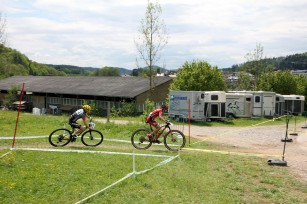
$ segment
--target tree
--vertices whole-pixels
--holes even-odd
[[[264,69],[262,62],[263,52],[263,47],[260,43],[256,43],[256,47],[253,52],[247,53],[245,57],[247,60],[247,64],[246,62],[247,68],[246,66],[247,71],[254,75],[255,75],[256,79]]]
[[[140,67],[138,64],[138,59],[143,60],[149,70],[150,86],[150,93],[152,96],[153,82],[152,78],[153,76],[153,66],[159,61],[160,57],[160,51],[164,48],[168,41],[168,35],[166,31],[166,27],[163,20],[159,17],[162,13],[162,9],[158,2],[152,3],[148,0],[148,2],[145,14],[145,19],[141,19],[141,25],[139,29],[139,34],[135,42],[136,47],[138,54],[137,59],[137,66]]]
[[[307,96],[307,76],[303,75],[297,75],[295,76],[297,83],[297,93],[295,94]]]
[[[2,15],[1,11],[0,13],[0,45],[4,45],[6,40],[5,36],[6,20]]]
[[[237,91],[244,90],[252,90],[253,77],[250,76],[250,74],[244,71],[240,71],[236,73],[233,73],[231,77],[232,78],[228,78],[226,84],[227,82],[227,89],[230,90],[239,90]]]
[[[225,81],[221,71],[215,66],[213,67],[205,61],[194,61],[190,63],[189,62],[185,62],[182,67],[179,68],[177,74],[176,78],[174,78],[170,88],[172,90],[195,91],[217,91],[226,90]]]
[[[297,76],[290,74],[292,73],[288,70],[286,71],[281,71],[266,73],[262,73],[258,80],[258,82],[256,88],[257,90],[268,91],[273,91],[277,93],[285,95],[292,94],[296,94],[298,90],[297,77]]]
[[[100,69],[96,71],[95,71],[94,75],[97,76],[120,76],[119,71],[118,69],[111,67],[104,67]]]

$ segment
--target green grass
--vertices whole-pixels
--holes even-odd
[[[86,201],[85,203],[192,203],[278,203],[307,203],[307,184],[293,176],[289,168],[267,165],[267,158],[248,157],[185,150],[180,152],[180,157],[164,165],[142,174],[127,179]],[[133,159],[131,155],[99,154],[67,152],[51,152],[16,150],[10,151],[12,140],[0,140],[0,197],[1,203],[74,203],[105,188],[132,172],[132,163]],[[67,120],[67,116],[35,116],[21,112],[17,134],[18,138],[27,135],[48,135],[52,130],[63,126]],[[86,150],[130,153],[153,154],[171,156],[176,156],[177,153],[167,151],[165,147],[156,145],[145,151],[135,150],[130,143],[117,143],[106,140],[96,148],[84,147],[80,141],[70,144],[63,148],[53,148],[63,150]],[[110,123],[96,123],[96,128],[103,132],[105,139],[122,139],[128,141],[133,130],[144,125],[137,123],[132,123],[125,125]],[[2,131],[0,136],[13,136],[17,112],[5,111],[0,111],[0,124]],[[136,156],[136,170],[140,171],[151,168],[163,161],[166,158]],[[39,139],[31,139],[16,140],[16,147],[28,147],[51,148],[46,137]],[[225,147],[215,144],[203,142],[194,147],[200,149],[222,149]],[[254,122],[245,120],[250,124]]]

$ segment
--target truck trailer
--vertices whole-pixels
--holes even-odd
[[[192,120],[196,121],[200,121],[217,120],[226,118],[226,108],[225,110],[226,102],[226,93],[223,91],[170,91],[169,96],[170,96],[169,107],[169,117],[176,119],[182,119],[180,118],[186,119],[190,118]]]

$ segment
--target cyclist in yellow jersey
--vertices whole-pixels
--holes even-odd
[[[88,105],[84,105],[82,109],[79,109],[72,114],[69,119],[69,124],[73,129],[77,128],[78,129],[77,131],[73,133],[73,137],[77,138],[77,134],[78,134],[84,131],[85,128],[76,121],[82,118],[84,124],[87,128],[92,129],[88,124],[86,121],[86,116],[88,119],[92,119],[91,118],[89,114],[89,113],[91,110],[91,106]]]

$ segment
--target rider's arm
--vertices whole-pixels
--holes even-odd
[[[91,119],[91,116],[87,113],[85,114],[88,119]]]
[[[81,119],[83,120],[83,122],[86,127],[90,129],[90,128],[87,122],[86,121],[85,117]]]
[[[167,123],[167,121],[163,118],[162,113],[161,111],[159,114],[159,119],[163,121],[165,123]]]

